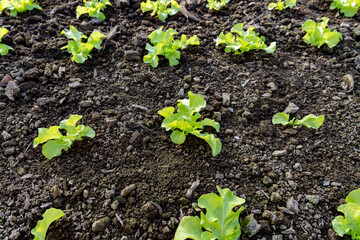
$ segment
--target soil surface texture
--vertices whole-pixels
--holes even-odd
[[[201,195],[212,192],[217,193],[216,186],[229,188],[238,196],[246,199],[245,209],[240,216],[240,220],[252,214],[256,221],[253,227],[261,228],[251,239],[271,240],[292,239],[337,239],[330,222],[340,213],[336,210],[350,192],[360,187],[360,93],[359,82],[360,60],[360,13],[349,19],[335,10],[329,10],[331,2],[319,0],[298,1],[296,8],[270,12],[266,7],[271,1],[232,1],[220,11],[208,11],[205,1],[189,1],[185,8],[201,21],[194,21],[179,13],[163,22],[140,10],[140,0],[117,0],[105,10],[106,20],[102,23],[85,15],[77,20],[75,9],[82,1],[68,0],[37,0],[44,12],[37,10],[20,14],[15,18],[3,13],[0,18],[0,26],[9,29],[2,42],[14,48],[8,55],[0,58],[0,199],[0,239],[32,239],[30,232],[47,208],[53,207],[61,209],[67,214],[51,225],[46,239],[125,239],[161,240],[172,239],[181,217],[188,215],[200,215],[195,203]],[[201,112],[202,116],[216,119],[221,125],[219,134],[211,130],[222,141],[222,152],[213,158],[209,147],[203,140],[188,136],[184,144],[176,145],[170,141],[170,133],[161,128],[162,117],[156,112],[167,106],[176,106],[177,100],[186,98],[189,90],[206,98],[207,107]],[[83,115],[81,123],[94,129],[97,137],[76,142],[70,149],[52,160],[48,160],[41,154],[41,147],[33,148],[32,143],[40,127],[46,128],[57,125],[72,114]],[[200,37],[200,45],[183,49],[179,65],[170,68],[167,60],[161,57],[157,69],[142,62],[148,35],[160,26],[171,27],[181,34]],[[276,41],[277,49],[272,55],[263,51],[254,51],[240,55],[226,54],[223,48],[215,47],[215,39],[222,32],[229,32],[234,24],[244,22],[246,30],[251,25],[266,38],[266,44]],[[73,25],[88,36],[96,29],[107,35],[100,51],[93,49],[92,58],[81,64],[72,63],[66,50],[60,49],[68,43],[61,31]],[[303,42],[302,25],[308,18],[320,22],[321,17],[329,17],[329,27],[342,33],[344,39],[333,49],[312,47]],[[325,115],[325,122],[319,130],[271,124],[273,114],[283,111],[290,106],[291,117],[301,118],[308,114]],[[200,184],[190,195],[186,192],[196,180]],[[15,89],[8,98],[7,88]],[[240,239],[250,239],[243,232]]]

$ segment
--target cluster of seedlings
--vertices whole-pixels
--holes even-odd
[[[202,195],[198,201],[198,207],[207,209],[205,213],[201,212],[200,217],[183,217],[175,234],[175,240],[193,239],[198,240],[204,239],[235,240],[241,236],[241,225],[239,221],[239,215],[244,209],[245,200],[236,196],[228,189],[217,188],[220,196],[213,193]],[[204,131],[204,127],[210,127],[219,132],[220,124],[213,119],[201,118],[200,111],[206,107],[206,100],[199,95],[188,92],[189,99],[178,100],[177,110],[173,107],[167,107],[157,112],[164,118],[161,126],[167,131],[172,131],[170,137],[172,142],[176,144],[183,144],[188,134],[193,135],[207,142],[214,157],[221,152],[222,145],[219,138],[212,134]],[[95,132],[91,127],[76,124],[83,117],[79,115],[72,115],[67,119],[61,121],[60,125],[38,129],[38,137],[34,139],[33,146],[36,147],[42,143],[42,154],[49,159],[60,156],[63,150],[67,151],[75,141],[82,140],[83,137],[95,138]],[[200,41],[196,35],[189,38],[183,35],[178,39],[173,39],[177,32],[171,28],[165,31],[163,26],[149,34],[150,43],[145,46],[149,53],[143,57],[143,61],[157,68],[160,55],[168,59],[170,67],[178,64],[181,54],[179,49],[184,49],[189,45],[199,45]],[[276,50],[276,42],[272,42],[269,46],[265,44],[265,37],[254,31],[254,27],[249,27],[245,32],[243,23],[238,23],[231,28],[231,32],[224,34],[222,31],[215,41],[217,46],[225,46],[225,53],[241,54],[253,50],[263,50],[270,54]],[[332,225],[339,236],[349,235],[354,239],[360,239],[360,188],[350,193],[346,199],[346,203],[337,209],[345,215],[334,218]],[[97,30],[87,37],[73,26],[61,32],[69,39],[68,44],[62,48],[72,55],[71,60],[76,63],[83,63],[91,57],[90,52],[95,48],[101,50],[102,39],[106,36]],[[324,17],[320,24],[308,19],[301,28],[307,33],[303,38],[306,43],[319,48],[325,44],[330,48],[335,47],[342,38],[341,33],[326,28],[329,19]],[[180,9],[178,2],[171,0],[147,0],[141,3],[141,11],[146,12],[151,11],[151,16],[157,15],[159,20],[164,21],[170,16],[177,14]],[[289,125],[295,128],[301,125],[308,128],[319,129],[324,121],[324,115],[318,116],[310,114],[301,119],[290,119],[288,114],[281,112],[274,115],[272,119],[273,124]],[[107,6],[112,6],[109,0],[84,0],[84,6],[78,6],[75,11],[78,19],[85,13],[102,21],[106,18],[103,11]],[[11,16],[15,17],[20,13],[42,8],[31,0],[0,0],[0,14],[5,11],[9,11]],[[35,240],[45,239],[47,229],[51,223],[66,214],[60,210],[52,208],[47,210],[37,225],[31,232],[35,236]],[[360,0],[333,0],[330,9],[338,9],[347,17],[353,17],[357,12],[360,5]],[[268,10],[276,9],[280,11],[287,8],[292,8],[296,6],[296,0],[277,0],[277,2],[268,4]],[[207,7],[211,10],[221,10],[231,0],[208,0]],[[1,43],[1,39],[9,30],[0,27],[0,55],[7,55],[9,50],[14,50],[10,46]],[[60,130],[67,134],[62,134]]]

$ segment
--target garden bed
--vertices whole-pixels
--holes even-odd
[[[198,214],[191,206],[203,194],[216,191],[216,185],[229,188],[237,195],[246,199],[246,210],[240,215],[241,219],[252,213],[262,228],[253,239],[331,239],[331,221],[338,213],[336,209],[350,192],[360,186],[360,146],[358,133],[360,129],[360,90],[358,86],[358,77],[360,66],[360,17],[347,18],[338,12],[329,10],[330,3],[325,1],[298,1],[297,7],[281,11],[268,11],[266,7],[271,1],[232,1],[219,12],[210,12],[203,3],[187,6],[188,10],[199,18],[200,22],[189,20],[179,13],[163,22],[140,11],[140,1],[131,1],[129,6],[118,7],[114,4],[105,11],[106,19],[102,24],[85,16],[76,19],[76,1],[38,0],[44,10],[25,13],[16,18],[1,15],[0,25],[10,31],[2,41],[15,49],[0,59],[0,79],[9,74],[22,90],[13,102],[5,96],[4,86],[0,88],[0,128],[1,138],[0,165],[0,239],[31,239],[30,231],[48,207],[57,207],[67,214],[50,227],[47,239],[172,239],[181,216]],[[187,91],[203,95],[209,104],[202,112],[203,116],[217,119],[221,126],[218,134],[223,146],[220,154],[212,158],[210,147],[204,141],[190,136],[182,146],[171,143],[170,134],[160,127],[162,120],[157,111],[167,106],[175,106],[178,99],[187,98]],[[46,160],[40,148],[32,149],[32,141],[37,135],[37,128],[57,125],[72,114],[83,115],[82,124],[92,127],[97,134],[95,138],[76,142],[70,150],[51,160]],[[142,62],[148,34],[163,25],[189,37],[195,34],[200,38],[200,46],[192,46],[182,52],[180,64],[169,68],[167,60],[162,59],[156,69]],[[266,39],[266,43],[277,41],[277,49],[274,54],[258,51],[235,56],[215,47],[215,38],[239,22],[245,22],[245,27],[254,26]],[[73,64],[66,50],[59,50],[68,42],[61,30],[68,29],[71,24],[88,35],[96,28],[107,36],[101,51],[92,51],[92,57],[83,64]],[[344,40],[332,49],[310,47],[302,41],[301,25],[308,19],[318,20],[322,17],[330,18],[329,27],[342,33]],[[271,119],[275,113],[283,111],[291,102],[300,108],[293,116],[303,117],[308,114],[325,115],[325,122],[318,131],[300,127],[296,129],[272,124]],[[200,183],[191,196],[185,196],[192,183],[199,179]],[[350,74],[355,81],[355,87],[350,92],[345,82]],[[287,210],[294,201],[298,202],[298,214]],[[103,226],[98,225],[98,219],[104,219]]]

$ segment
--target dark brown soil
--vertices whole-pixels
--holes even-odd
[[[203,194],[216,191],[216,185],[229,188],[240,197],[246,198],[246,210],[240,215],[241,219],[252,213],[262,228],[253,239],[327,239],[332,219],[339,214],[336,210],[350,191],[360,187],[360,145],[359,141],[360,121],[360,90],[358,86],[360,63],[360,14],[351,19],[329,9],[330,3],[325,1],[299,1],[296,9],[270,12],[265,7],[272,1],[232,1],[221,12],[209,12],[204,3],[188,6],[189,11],[200,18],[200,22],[189,21],[180,13],[161,22],[140,10],[140,1],[132,1],[129,6],[122,9],[115,6],[106,8],[106,20],[102,23],[89,24],[90,19],[85,16],[78,21],[74,12],[78,4],[74,1],[38,0],[44,12],[35,11],[12,18],[3,14],[0,19],[0,26],[6,27],[10,32],[2,41],[15,49],[0,59],[0,80],[9,73],[22,90],[12,102],[5,95],[5,87],[0,87],[0,133],[5,131],[12,136],[6,140],[1,137],[0,166],[0,239],[32,239],[30,232],[47,208],[54,207],[64,210],[67,214],[49,229],[47,239],[172,239],[181,216],[198,214],[191,206]],[[223,145],[221,153],[212,158],[210,148],[205,142],[190,136],[183,145],[177,146],[170,141],[170,133],[160,128],[162,119],[156,112],[166,106],[175,106],[178,99],[185,98],[190,90],[205,97],[208,105],[201,115],[212,118],[221,113],[219,137]],[[125,50],[133,50],[145,54],[146,36],[162,25],[170,27],[187,36],[198,35],[201,44],[183,51],[179,66],[169,67],[167,60],[162,60],[155,70],[140,60],[130,61],[125,58]],[[32,149],[32,141],[37,135],[37,128],[55,126],[72,114],[84,115],[81,123],[92,127],[97,133],[96,138],[75,143],[70,150],[49,162],[41,153],[41,148]],[[244,22],[246,27],[253,26],[265,36],[268,42],[277,41],[276,53],[254,52],[235,57],[215,47],[215,38],[239,22]],[[82,64],[73,64],[68,53],[60,49],[67,41],[60,31],[70,26],[94,28],[107,34],[116,26],[116,34],[104,43],[101,52],[94,51],[91,59]],[[344,38],[333,50],[312,48],[303,42],[301,26],[306,19],[320,20],[323,15],[330,18],[329,27],[342,33]],[[292,115],[299,118],[308,114],[325,115],[324,125],[317,131],[300,127],[293,131],[288,127],[272,126],[271,119],[274,114],[284,110],[290,102],[296,104],[300,110]],[[93,222],[104,217],[111,218],[104,231],[92,231]],[[353,91],[344,90],[342,77],[348,73],[356,80]],[[299,204],[299,214],[286,212],[287,202],[292,196]],[[191,197],[185,196],[187,190],[199,178],[200,184]],[[121,191],[133,183],[136,188],[124,197]],[[159,205],[162,211],[144,205],[151,201]],[[273,156],[275,150],[286,150],[285,156]],[[223,93],[231,94],[230,104],[223,101]],[[282,216],[273,223],[270,211]],[[74,89],[69,83],[80,81],[80,86]],[[49,192],[57,188],[58,197]],[[82,32],[89,36],[90,30]]]

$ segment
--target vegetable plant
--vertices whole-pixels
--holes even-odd
[[[229,54],[232,50],[237,54],[239,54],[253,50],[259,49],[267,52],[268,53],[273,53],[276,49],[276,42],[272,42],[269,47],[265,44],[265,40],[266,40],[264,36],[259,37],[259,33],[254,32],[254,27],[249,27],[247,31],[243,30],[244,23],[239,23],[231,28],[231,32],[227,33],[225,36],[222,31],[216,40],[216,45],[225,44],[225,52]],[[237,35],[236,37],[231,33],[236,33]]]
[[[65,215],[65,213],[61,210],[54,208],[49,208],[51,209],[47,209],[43,215],[43,219],[38,221],[36,226],[35,228],[31,230],[31,234],[35,236],[34,240],[45,240],[46,234],[48,228],[51,223]]]
[[[179,49],[185,49],[189,45],[199,45],[199,40],[197,36],[193,36],[188,39],[184,34],[181,36],[181,40],[174,40],[174,35],[178,33],[174,29],[170,28],[165,32],[161,30],[163,30],[163,26],[158,29],[152,32],[148,37],[153,45],[147,43],[146,48],[144,49],[148,50],[148,54],[144,56],[143,60],[145,63],[149,63],[153,67],[157,67],[159,58],[158,55],[161,55],[168,59],[170,66],[178,65],[181,55]]]
[[[340,9],[340,12],[345,14],[344,15],[347,17],[352,17],[357,13],[358,9],[360,6],[360,0],[333,0],[333,1],[330,7],[331,10],[335,9]]]
[[[207,0],[208,2],[209,3],[205,6],[211,10],[219,10],[223,7],[227,5],[226,4],[230,2],[230,0]]]
[[[42,8],[32,0],[0,0],[0,15],[4,9],[6,9],[10,10],[10,16],[15,17],[16,17],[18,13],[21,13],[26,11],[30,11],[35,9],[42,10]]]
[[[333,229],[335,230],[340,237],[342,237],[345,235],[350,235],[353,240],[360,240],[360,189],[358,189],[353,191],[347,196],[345,200],[347,203],[339,206],[337,209],[338,211],[343,213],[345,216],[337,216],[332,222]]]
[[[280,11],[287,8],[294,8],[292,7],[296,6],[296,0],[285,0],[285,2],[282,0],[277,0],[277,2],[275,3],[271,3],[268,5],[268,9],[271,10],[276,9]]]
[[[91,58],[91,57],[90,53],[93,48],[95,48],[99,50],[101,49],[102,39],[106,36],[104,35],[98,31],[94,31],[87,40],[87,42],[82,42],[82,39],[86,39],[87,37],[81,32],[77,30],[74,26],[70,26],[70,30],[66,31],[63,30],[61,33],[65,35],[69,40],[67,45],[61,48],[62,49],[67,49],[68,52],[72,54],[72,56],[71,60],[76,62],[77,63],[84,63],[86,59]]]
[[[179,3],[174,0],[154,0],[156,1],[147,0],[146,2],[142,2],[141,4],[141,8],[142,12],[145,12],[152,11],[151,16],[154,16],[156,13],[159,19],[159,20],[164,21],[168,16],[172,16],[179,12],[180,8]]]
[[[178,144],[184,144],[187,135],[191,134],[206,141],[212,149],[212,155],[215,156],[221,151],[221,143],[219,139],[215,138],[213,134],[206,133],[202,133],[202,131],[205,126],[209,126],[215,128],[216,131],[219,132],[220,124],[214,120],[207,118],[199,122],[197,120],[201,117],[200,110],[206,106],[206,102],[203,97],[200,96],[189,91],[188,93],[189,99],[178,100],[178,110],[175,114],[175,107],[167,107],[157,112],[165,118],[162,123],[161,127],[165,128],[167,131],[172,130],[171,139],[173,143]]]
[[[33,147],[36,148],[40,144],[45,143],[42,148],[42,152],[45,157],[49,159],[56,157],[61,155],[62,150],[66,151],[70,148],[74,141],[81,140],[84,136],[92,138],[95,137],[95,133],[93,129],[87,126],[81,125],[76,126],[77,122],[83,117],[79,115],[70,115],[69,119],[62,120],[59,126],[52,126],[49,128],[38,128],[38,137],[34,139],[33,143]],[[66,135],[64,135],[58,130],[63,128],[66,132]]]
[[[176,231],[174,240],[183,240],[187,239],[200,240],[210,239],[225,240],[237,240],[241,234],[241,227],[239,223],[239,214],[246,208],[242,205],[235,213],[232,209],[245,203],[245,199],[240,198],[234,195],[228,188],[222,189],[217,185],[217,189],[221,196],[211,193],[201,196],[198,201],[198,206],[202,208],[206,208],[206,213],[201,212],[200,217],[196,216],[195,217],[187,216],[183,217]]]
[[[2,44],[1,41],[2,37],[9,32],[8,31],[6,28],[0,28],[0,55],[5,56],[3,55],[7,55],[9,50],[13,50],[14,49],[9,46],[5,44]]]
[[[311,114],[310,114],[306,116],[300,120],[294,118],[291,120],[289,120],[289,115],[283,112],[282,112],[275,114],[272,119],[272,122],[275,126],[275,124],[290,125],[294,128],[297,128],[297,126],[302,125],[308,128],[312,128],[316,129],[316,130],[320,128],[324,121],[324,117],[325,116],[321,115],[317,117],[315,115]]]
[[[317,46],[319,49],[323,44],[327,44],[329,48],[332,48],[337,45],[342,38],[342,37],[341,33],[337,32],[336,30],[332,31],[328,28],[326,28],[327,24],[328,24],[329,18],[323,17],[321,22],[317,24],[312,20],[308,20],[302,25],[302,29],[307,32],[306,33],[306,34],[303,38],[306,43],[311,44],[311,46]]]
[[[88,0],[90,1],[84,0],[85,5],[83,6],[78,6],[76,10],[77,16],[77,18],[84,14],[89,14],[90,17],[94,17],[99,19],[100,21],[104,21],[105,19],[105,15],[101,12],[106,8],[106,4],[107,5],[113,6],[112,5],[109,0]]]

